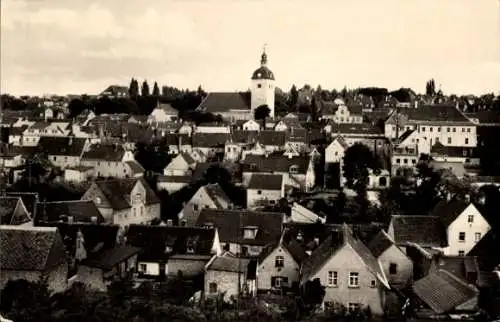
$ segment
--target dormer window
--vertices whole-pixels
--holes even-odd
[[[258,84],[257,87],[260,88],[263,86],[260,84]]]
[[[194,248],[192,246],[188,246],[186,251],[187,251],[188,254],[193,254],[194,252]]]
[[[172,247],[168,245],[166,245],[165,248],[165,254],[168,254],[172,252]]]
[[[101,205],[102,201],[100,197],[96,197],[95,199],[95,203],[99,205],[100,203]]]
[[[214,224],[210,222],[206,222],[208,223],[205,223],[204,227],[208,229],[210,229],[214,228]]]
[[[243,235],[244,239],[255,239],[257,232],[258,227],[245,227],[244,230]]]
[[[299,167],[296,165],[292,165],[289,170],[290,173],[293,174],[297,174],[298,172]]]

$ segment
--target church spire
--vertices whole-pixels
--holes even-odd
[[[267,44],[264,44],[263,48],[263,52],[261,56],[261,66],[266,66],[267,62],[267,58],[266,49]]]

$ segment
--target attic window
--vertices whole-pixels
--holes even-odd
[[[102,202],[101,198],[100,197],[96,197],[95,199],[95,203],[97,204],[101,204]]]
[[[297,174],[298,172],[298,166],[296,165],[292,165],[289,170],[289,172],[293,174]]]
[[[190,246],[188,246],[186,250],[188,254],[193,254],[194,252],[194,247]]]
[[[243,235],[244,239],[255,239],[257,232],[257,227],[245,227],[244,230]]]
[[[165,251],[163,251],[167,254],[172,252],[172,247],[167,245],[165,247]]]
[[[214,224],[210,222],[205,223],[205,228],[210,229],[214,228]]]

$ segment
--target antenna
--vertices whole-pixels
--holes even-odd
[[[267,43],[264,43],[263,48],[263,52],[266,53],[267,45]]]

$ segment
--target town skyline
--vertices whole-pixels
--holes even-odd
[[[276,2],[260,1],[234,3],[222,0],[205,2],[193,1],[147,1],[139,9],[130,1],[120,1],[120,7],[112,0],[103,2],[67,3],[59,0],[33,1],[2,1],[2,13],[1,88],[3,94],[24,95],[98,93],[110,84],[128,86],[132,77],[174,87],[195,89],[200,84],[206,91],[235,91],[249,89],[251,72],[258,67],[263,47],[267,43],[268,65],[276,76],[276,86],[286,91],[294,84],[298,87],[308,84],[315,88],[319,83],[324,89],[376,86],[394,89],[406,86],[420,93],[425,92],[425,83],[432,77],[445,93],[461,95],[470,94],[498,93],[500,86],[500,9],[499,1],[478,1],[472,5],[467,1],[414,1],[403,4],[388,0],[379,1],[375,4],[365,1],[329,4],[318,2],[308,8],[298,2],[291,2],[286,8]],[[390,12],[398,12],[387,18],[382,18]]]

